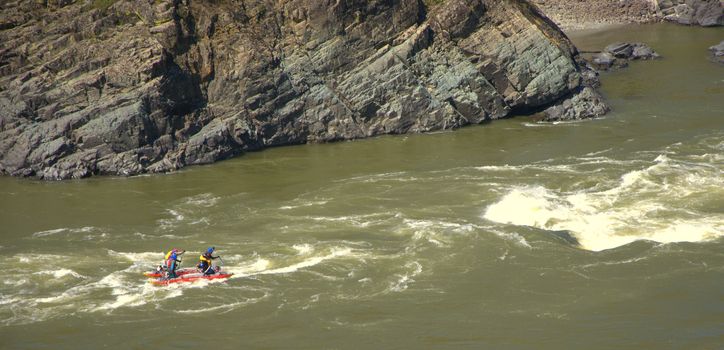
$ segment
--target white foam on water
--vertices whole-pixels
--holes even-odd
[[[595,152],[583,157],[568,158],[563,160],[559,159],[550,159],[528,164],[516,165],[489,165],[451,169],[453,171],[458,172],[470,169],[485,172],[506,172],[518,174],[524,171],[536,171],[555,174],[564,173],[570,174],[591,173],[595,173],[601,170],[601,165],[624,166],[629,166],[643,163],[642,161],[636,160],[622,160],[597,155],[609,151],[605,150],[599,152]],[[591,168],[594,164],[597,167]]]
[[[506,164],[504,165],[498,166],[490,165],[474,167],[475,170],[484,171],[507,171],[521,169],[523,168],[519,166],[513,166]]]
[[[167,212],[173,216],[176,221],[180,221],[185,219],[184,215],[183,215],[177,211],[172,209],[167,209]]]
[[[256,298],[249,298],[244,300],[231,303],[227,303],[217,306],[209,307],[198,309],[178,310],[174,310],[174,312],[184,314],[194,314],[212,312],[216,314],[229,312],[231,311],[247,305],[254,304],[269,297],[270,295],[269,293],[265,292],[263,296]]]
[[[507,241],[511,241],[517,245],[531,249],[532,247],[528,241],[524,237],[519,234],[515,232],[505,232],[498,230],[494,229],[486,228],[486,231],[490,232],[503,239]]]
[[[16,303],[19,299],[11,297],[9,297],[5,295],[0,295],[0,305],[4,305]]]
[[[38,303],[47,304],[70,304],[74,300],[82,297],[88,294],[93,289],[94,283],[88,283],[90,284],[77,285],[70,288],[57,295],[48,297],[40,297],[33,299],[29,300],[34,304]]]
[[[324,205],[328,203],[328,201],[326,200],[321,200],[319,201],[304,201],[300,204],[294,205],[288,205],[279,207],[279,209],[284,210],[289,210],[307,207],[318,206]]]
[[[189,288],[199,288],[202,284],[206,285],[208,281],[202,281],[199,283],[183,283],[160,287],[152,284],[150,279],[140,277],[135,270],[135,264],[127,269],[109,274],[97,282],[91,284],[86,287],[89,290],[105,290],[110,289],[110,294],[114,299],[111,301],[87,304],[82,310],[87,312],[110,311],[124,307],[136,307],[152,303],[157,303],[163,300],[179,297],[183,294],[183,290]]]
[[[20,286],[28,283],[29,282],[27,279],[21,278],[19,279],[7,279],[3,280],[3,284],[11,286]]]
[[[269,269],[271,263],[268,259],[258,258],[253,264],[239,267],[224,267],[224,271],[230,272],[235,274],[230,278],[239,278],[257,275],[280,274],[286,274],[295,272],[299,270],[317,265],[327,260],[353,255],[352,249],[345,247],[334,247],[328,254],[320,256],[312,256],[300,262],[287,266]]]
[[[403,171],[401,172],[395,172],[385,173],[366,175],[349,178],[333,181],[336,183],[342,183],[346,184],[353,183],[361,183],[359,182],[366,183],[370,182],[373,183],[382,180],[398,178],[402,176],[408,174]]]
[[[160,288],[150,283],[148,279],[140,275],[139,270],[145,269],[137,262],[161,259],[163,254],[154,252],[132,253],[116,252],[109,249],[108,254],[115,257],[131,260],[135,263],[120,271],[114,271],[99,279],[82,275],[66,267],[52,270],[43,270],[31,273],[36,276],[48,276],[50,281],[57,281],[67,288],[58,290],[57,283],[52,291],[41,291],[42,295],[32,295],[21,292],[21,298],[16,298],[17,294],[8,296],[2,300],[12,302],[13,314],[12,318],[0,320],[0,324],[21,324],[34,323],[53,318],[66,313],[70,310],[74,310],[78,312],[107,312],[124,307],[136,307],[183,295],[183,288],[195,288],[199,285],[185,286],[172,286],[168,288]],[[51,260],[57,263],[66,257],[53,255],[33,254],[22,255],[27,261],[35,264]],[[19,280],[12,286],[16,287],[21,284]]]
[[[208,208],[215,206],[218,202],[220,198],[215,196],[209,192],[202,194],[186,198],[185,204],[197,207],[201,207]]]
[[[158,302],[162,300],[177,297],[183,294],[183,287],[189,287],[180,285],[162,289],[152,284],[147,283],[142,286],[133,286],[133,288],[128,288],[127,285],[113,287],[112,294],[115,296],[115,300],[91,307],[87,311],[93,312],[104,311],[111,311],[123,307],[135,307],[144,305],[150,302]]]
[[[56,303],[70,298],[71,297],[69,294],[63,293],[61,294],[56,296],[50,297],[45,297],[35,298],[34,302],[35,301],[38,303]]]
[[[400,292],[408,289],[410,283],[416,282],[413,278],[422,273],[422,265],[416,261],[406,263],[405,267],[411,271],[404,274],[397,275],[398,279],[390,284],[389,291],[394,292]]]
[[[340,216],[336,217],[318,216],[304,216],[303,218],[315,221],[322,222],[336,222],[343,223],[351,225],[355,227],[364,228],[379,224],[389,219],[389,215],[383,215],[378,213],[376,214],[366,214],[360,215]]]
[[[506,260],[509,254],[509,250],[507,248],[504,253],[501,256],[497,257],[499,258],[497,259],[502,261]]]
[[[173,209],[165,209],[166,213],[172,217],[158,220],[159,228],[163,231],[173,229],[184,222],[186,218],[185,212],[192,212],[199,209],[197,208],[193,208],[189,210],[183,210],[183,208],[177,208]]]
[[[206,217],[202,217],[202,218],[193,221],[188,224],[192,225],[196,225],[201,224],[208,225],[210,224],[210,220]]]
[[[310,244],[297,244],[293,245],[293,247],[297,252],[298,255],[306,255],[310,253],[314,250],[314,247]]]
[[[622,175],[619,181],[607,190],[591,190],[566,193],[541,186],[524,186],[511,188],[498,202],[486,207],[483,217],[494,222],[535,227],[548,230],[567,231],[575,236],[583,248],[596,251],[613,248],[639,240],[651,240],[662,243],[681,242],[698,242],[713,239],[724,235],[724,215],[708,213],[694,213],[686,204],[692,197],[718,191],[723,194],[724,181],[719,168],[707,164],[693,165],[671,160],[667,155],[659,155],[648,168],[630,171]]]
[[[230,255],[223,255],[223,257],[222,258],[225,263],[228,262],[238,262],[243,260],[244,258],[244,256],[240,254],[232,254]]]
[[[249,266],[250,271],[255,272],[262,271],[266,269],[267,269],[270,264],[270,261],[265,259],[259,258],[254,263]]]
[[[609,148],[599,151],[587,153],[586,156],[594,156],[606,153],[614,149],[612,148]]]
[[[37,272],[32,273],[35,275],[51,275],[55,278],[62,278],[67,276],[71,276],[75,278],[79,278],[83,279],[87,278],[87,277],[69,269],[61,268],[62,269],[52,270],[44,270]]]
[[[236,278],[241,278],[255,275],[260,272],[264,271],[269,267],[271,263],[268,259],[258,258],[252,263],[247,265],[239,266],[224,266],[223,271],[235,274],[229,278],[233,279]]]
[[[637,258],[633,258],[617,261],[610,261],[598,262],[579,266],[582,268],[586,268],[595,267],[603,265],[603,266],[618,265],[633,263],[635,263],[639,261],[642,261],[647,259],[647,257],[635,257]]]
[[[89,310],[93,312],[100,311],[106,311],[116,309],[123,306],[139,306],[145,304],[145,301],[142,300],[142,296],[138,294],[119,294],[114,302],[105,303],[99,306],[93,308]]]
[[[112,301],[85,301],[81,311],[92,312],[104,310],[111,310],[122,307],[140,306],[152,301],[157,301],[182,295],[182,291],[163,291],[159,292],[159,288],[149,283],[147,279],[138,274],[139,267],[136,263],[123,270],[112,272],[96,281],[71,287],[60,294],[49,297],[37,298],[36,301],[40,303],[61,303],[65,304],[71,301],[81,299],[86,300],[89,295],[98,293],[102,291],[108,291],[113,299]],[[110,255],[123,257],[133,260],[138,257],[150,255],[159,255],[159,253],[121,253],[109,251]]]
[[[564,121],[551,121],[527,122],[522,123],[520,124],[526,127],[552,127],[560,125],[565,126],[580,126],[582,120],[568,120]],[[603,117],[592,118],[595,120],[599,119],[603,119]]]
[[[403,223],[409,227],[413,229],[437,228],[448,229],[458,233],[464,233],[473,231],[475,227],[471,224],[463,224],[457,223],[438,220],[427,220],[407,219],[403,219]]]
[[[14,256],[12,260],[22,263],[33,264],[49,262],[53,262],[57,263],[58,261],[62,261],[70,258],[68,257],[59,255],[51,254],[36,254],[31,253],[27,254],[19,254]]]
[[[120,257],[125,259],[134,263],[133,267],[139,267],[150,268],[154,267],[158,265],[163,261],[165,254],[164,252],[117,252],[112,250],[108,250],[108,255],[116,257]]]
[[[139,232],[134,232],[133,235],[139,237],[140,239],[144,239],[144,240],[148,238],[149,236],[143,233]]]
[[[350,255],[352,252],[352,250],[348,248],[342,248],[340,249],[333,249],[331,253],[323,256],[318,256],[312,257],[301,262],[288,266],[259,272],[259,274],[283,274],[295,272],[301,269],[310,267],[318,264],[324,261],[344,256]]]
[[[56,229],[48,230],[36,232],[32,234],[32,237],[43,237],[48,236],[67,231],[70,229],[68,228],[60,228]]]
[[[85,226],[87,227],[73,228],[61,228],[42,231],[36,232],[32,234],[32,238],[39,238],[52,236],[57,235],[63,233],[77,234],[78,233],[89,233],[93,232],[100,231],[100,229],[92,226]],[[108,235],[102,232],[100,237],[104,237]],[[89,235],[85,238],[92,238],[94,237]]]
[[[408,219],[404,218],[402,222],[404,226],[403,231],[409,230],[413,230],[412,239],[415,241],[426,241],[436,246],[443,247],[449,245],[450,234],[467,234],[475,231],[476,226],[468,223],[457,223],[440,220]]]

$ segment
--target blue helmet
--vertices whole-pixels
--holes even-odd
[[[212,254],[214,252],[215,248],[213,247],[209,247],[206,251],[207,254]]]

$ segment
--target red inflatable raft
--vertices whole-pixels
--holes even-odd
[[[176,271],[176,275],[180,277],[188,274],[199,273],[199,270],[195,268],[184,268]],[[163,277],[164,273],[160,271],[156,270],[155,271],[147,272],[144,273],[144,276],[152,278],[158,278]]]
[[[159,279],[151,281],[154,285],[165,286],[171,284],[178,283],[193,282],[199,280],[204,280],[225,279],[230,277],[234,274],[220,272],[210,275],[205,275],[196,271],[195,273],[187,273],[182,275],[178,275],[178,277],[169,279]]]

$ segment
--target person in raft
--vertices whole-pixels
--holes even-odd
[[[200,257],[200,261],[197,266],[204,275],[209,275],[213,274],[217,272],[212,265],[212,260],[220,258],[217,256],[211,256],[215,249],[214,247],[209,247]]]
[[[173,278],[177,277],[176,272],[178,266],[181,261],[180,256],[185,253],[185,250],[181,250],[174,248],[166,254],[164,264],[166,268],[168,278]]]

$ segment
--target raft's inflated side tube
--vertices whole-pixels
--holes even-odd
[[[225,279],[230,277],[234,274],[230,273],[218,273],[210,275],[204,275],[200,273],[194,274],[185,274],[185,275],[170,279],[159,279],[151,281],[153,284],[161,286],[177,283],[191,282],[199,280]]]
[[[181,276],[194,273],[199,273],[198,269],[194,268],[184,268],[176,271],[176,275],[180,277]],[[160,272],[157,270],[156,270],[148,272],[144,272],[144,276],[152,278],[159,278],[164,276],[165,272]]]

